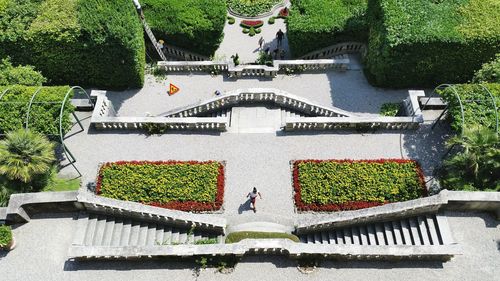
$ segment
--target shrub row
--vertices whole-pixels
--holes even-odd
[[[348,41],[366,41],[368,30],[365,17],[367,6],[367,0],[353,0],[349,1],[337,0],[292,0],[292,4],[291,9],[287,18],[287,35],[292,53],[294,57],[299,57],[312,51],[332,45],[336,43]]]
[[[400,1],[389,0],[369,0],[368,17],[370,29],[368,54],[366,60],[367,74],[371,83],[380,86],[395,87],[426,86],[433,87],[438,84],[466,82],[471,79],[474,71],[480,68],[482,64],[489,61],[494,57],[500,43],[500,11],[496,0],[447,1],[407,0]]]
[[[301,211],[329,211],[352,210],[370,207],[392,202],[397,202],[415,199],[426,195],[426,191],[422,172],[418,163],[412,160],[392,159],[382,159],[378,160],[302,160],[293,162],[293,182],[295,194],[294,196],[297,209]]]
[[[452,119],[451,128],[457,132],[462,132],[462,119],[460,103],[456,97],[455,91],[458,94],[462,102],[463,108],[465,127],[471,128],[478,126],[485,127],[494,130],[496,129],[496,120],[495,107],[489,94],[478,84],[463,84],[453,86],[453,88],[449,87],[439,92],[443,99],[448,103],[449,107],[448,109]],[[497,110],[500,106],[500,84],[484,84],[483,86],[488,89],[495,99]]]
[[[117,88],[138,87],[142,86],[144,77],[145,53],[143,31],[132,2],[128,0],[47,0],[43,1],[7,0],[4,9],[0,10],[0,57],[10,56],[15,64],[26,64],[35,66],[48,80],[52,84],[69,84],[110,88]]]
[[[37,86],[41,86],[46,80],[40,72],[35,71],[34,67],[30,66],[18,66],[14,67],[10,61],[10,58],[5,58],[0,61],[0,86],[14,85]]]
[[[162,39],[168,44],[174,45],[207,56],[213,55],[217,49],[223,37],[223,30],[226,20],[227,12],[225,0],[141,0],[145,16],[151,28],[156,35],[158,39]]]
[[[0,94],[5,91],[5,93],[0,101],[0,134],[4,134],[24,127],[27,115],[28,105],[34,93],[40,89],[34,100],[30,110],[29,127],[32,130],[47,135],[59,135],[59,116],[64,96],[70,88],[67,86],[47,87],[19,86],[13,86],[11,87],[0,87]],[[72,123],[71,118],[71,113],[75,110],[68,99],[65,105],[63,115],[63,120],[62,124],[65,133],[71,128]]]
[[[121,200],[138,202],[154,206],[185,211],[211,211],[220,209],[223,203],[224,183],[224,167],[222,163],[212,161],[204,162],[190,161],[186,162],[176,161],[121,161],[112,163],[106,163],[100,167],[96,189],[96,193],[102,196]]]

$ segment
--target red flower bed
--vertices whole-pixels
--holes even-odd
[[[191,211],[198,212],[219,210],[222,206],[223,202],[225,181],[225,172],[223,163],[218,163],[217,187],[215,201],[211,202],[183,201],[173,201],[165,203],[153,202],[138,202],[140,203],[153,206],[184,211]],[[102,165],[99,170],[96,185],[96,194],[101,195],[101,190],[103,177],[102,172],[107,167],[111,165],[164,165],[187,164],[194,165],[211,164],[216,161],[206,161],[202,162],[198,161],[174,161],[171,160],[167,161],[127,161],[109,162]]]
[[[415,160],[397,159],[386,159],[364,160],[355,160],[346,159],[342,160],[301,160],[293,161],[293,165],[292,178],[293,176],[294,197],[295,205],[299,211],[341,211],[362,209],[386,204],[391,202],[386,201],[384,202],[354,201],[337,204],[319,204],[315,203],[307,204],[302,201],[301,186],[299,178],[299,169],[298,165],[301,163],[320,163],[325,162],[348,163],[385,163],[389,162],[400,163],[415,163],[417,168],[418,179],[422,187],[422,196],[428,196],[427,190],[425,187],[425,182],[423,173],[419,164]]]
[[[263,25],[263,21],[261,20],[245,20],[241,21],[240,25],[245,28],[249,28],[253,27],[254,28],[258,28],[262,26]]]

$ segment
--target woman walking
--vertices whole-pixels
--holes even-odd
[[[258,191],[256,187],[253,187],[253,188],[252,192],[248,193],[247,198],[250,197],[251,202],[251,206],[255,214],[256,210],[256,200],[257,196],[259,196],[261,200],[262,198],[261,193]]]

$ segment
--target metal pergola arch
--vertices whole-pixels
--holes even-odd
[[[460,106],[461,120],[462,123],[460,135],[463,135],[465,125],[464,104],[472,102],[483,102],[486,100],[462,100],[455,87],[455,84],[441,84],[434,89],[430,97],[438,96],[437,91],[442,90],[449,88],[451,89]],[[483,92],[486,92],[491,100],[495,114],[495,128],[497,135],[499,132],[499,125],[498,108],[496,104],[496,100],[489,90],[482,84],[478,84],[483,90]],[[436,120],[433,122],[432,130],[436,125],[446,113],[448,110],[449,106],[447,103],[446,107]],[[426,107],[430,99],[429,98],[425,104],[424,103],[423,110]]]
[[[65,94],[62,102],[57,101],[51,102],[52,101],[36,102],[35,100],[36,96],[40,93],[43,88],[42,86],[39,86],[32,95],[28,103],[20,101],[6,102],[1,101],[5,94],[6,94],[13,88],[11,87],[4,90],[0,95],[0,104],[5,103],[22,103],[26,104],[27,109],[24,127],[25,131],[29,129],[29,121],[30,119],[32,106],[35,104],[47,104],[54,103],[61,104],[59,116],[59,129],[58,134],[50,134],[48,135],[57,137],[60,142],[63,149],[63,153],[67,158],[69,162],[77,172],[80,178],[82,175],[74,163],[76,162],[76,159],[67,147],[64,142],[64,133],[62,125],[65,106],[70,96],[75,90],[79,90],[83,92],[93,108],[95,106],[89,94],[82,87],[78,86],[72,86]],[[74,118],[79,126],[81,130],[79,132],[83,131],[84,129],[79,119],[74,112],[72,114]]]

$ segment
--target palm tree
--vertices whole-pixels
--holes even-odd
[[[0,141],[0,175],[4,175],[10,180],[15,181],[19,181],[23,183],[29,183],[39,176],[46,174],[50,169],[55,160],[54,151],[54,146],[45,136],[26,130],[20,130],[6,134],[6,139]]]
[[[479,128],[466,129],[461,137],[455,137],[449,140],[448,146],[458,146],[463,150],[445,161],[444,162],[445,175],[443,182],[446,188],[451,189],[465,189],[472,190],[479,189],[500,190],[500,145],[498,136],[495,132],[483,127]]]

